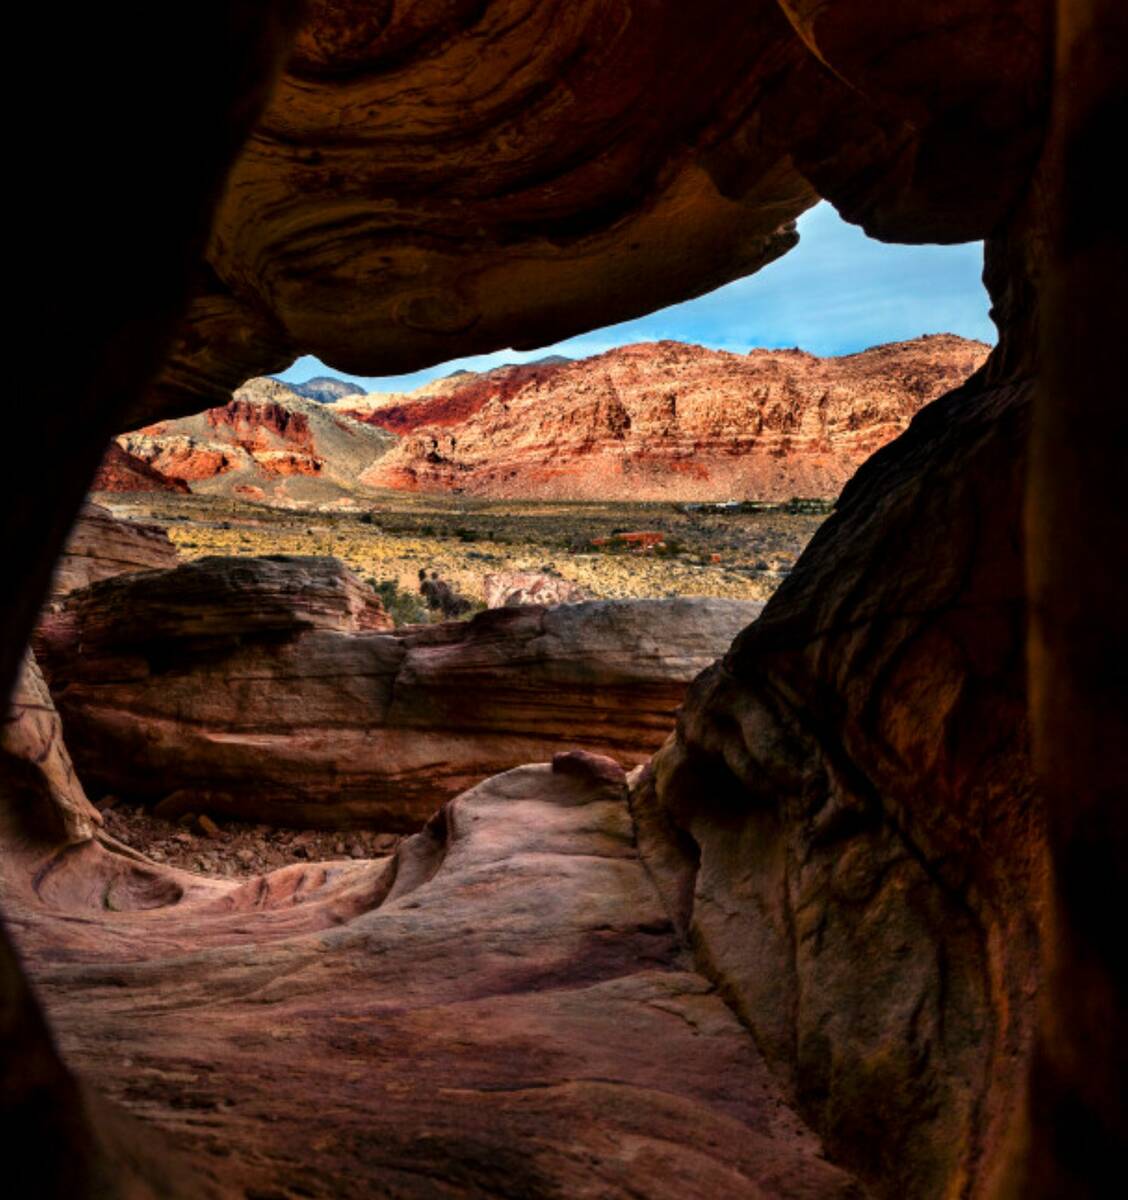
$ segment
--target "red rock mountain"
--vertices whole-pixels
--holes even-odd
[[[165,474],[143,459],[130,453],[115,441],[111,441],[98,468],[91,490],[113,492],[140,492],[169,491],[186,493],[190,490],[183,478]]]
[[[833,496],[872,452],[902,431],[921,407],[964,380],[984,361],[990,347],[952,335],[941,334],[875,347],[858,354],[823,359],[799,350],[754,350],[744,355],[670,341],[625,346],[586,360],[509,367],[478,375],[456,375],[408,395],[347,397],[336,408],[402,435],[401,443],[360,477],[367,485],[427,491],[457,490],[498,497],[664,499],[785,499],[792,496]]]
[[[122,436],[119,443],[131,456],[161,473],[187,481],[193,491],[286,502],[331,500],[355,490],[357,477],[391,446],[393,440],[387,433],[299,395],[277,380],[262,378],[249,381],[226,404],[189,417],[164,421]]]

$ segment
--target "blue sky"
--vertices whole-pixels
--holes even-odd
[[[741,353],[757,346],[773,348],[797,346],[820,355],[847,354],[879,343],[907,339],[924,333],[951,332],[994,343],[995,330],[987,315],[989,302],[981,281],[982,244],[974,243],[952,246],[910,246],[885,244],[867,238],[861,230],[842,221],[830,205],[823,203],[799,218],[800,243],[794,250],[756,274],[734,282],[704,296],[533,351],[505,351],[454,360],[406,375],[381,378],[352,376],[334,370],[310,355],[300,358],[278,378],[299,382],[322,373],[358,382],[369,390],[406,390],[460,368],[481,370],[507,362],[527,361],[553,352],[581,358],[632,342],[674,339]]]

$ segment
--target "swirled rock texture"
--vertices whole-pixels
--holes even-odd
[[[931,406],[859,472],[793,572],[721,662],[693,682],[674,737],[655,760],[634,796],[644,852],[708,973],[724,987],[801,1110],[824,1135],[832,1153],[885,1193],[942,1196],[957,1178],[979,1195],[1013,1126],[1030,1046],[1041,966],[1046,830],[1029,755],[1023,646],[1026,624],[1020,510],[1031,393],[1028,383],[990,389],[972,385]]]
[[[987,238],[995,314],[1015,334],[989,370],[995,382],[1036,372],[1027,484],[1018,498],[1007,458],[988,487],[953,469],[908,506],[940,523],[910,521],[870,472],[831,530],[871,530],[870,552],[834,576],[798,571],[812,615],[857,615],[859,659],[843,626],[787,621],[791,671],[751,635],[730,665],[739,683],[697,771],[694,804],[722,807],[711,823],[680,814],[671,855],[692,864],[697,825],[701,889],[767,943],[774,926],[747,919],[767,890],[744,870],[775,846],[787,887],[813,900],[781,934],[780,978],[819,984],[796,991],[794,1051],[765,1043],[777,1071],[794,1062],[804,1107],[880,1192],[1042,1198],[1098,1194],[1123,1173],[1125,941],[1107,911],[1125,876],[1126,581],[1108,550],[1128,543],[1123,500],[1123,214],[1109,185],[1110,152],[1124,126],[1125,6],[1117,0],[950,0],[909,5],[857,0],[682,4],[671,0],[425,0],[409,5],[317,1],[307,6],[274,101],[262,106],[298,5],[21,6],[12,42],[49,58],[52,105],[24,105],[14,127],[21,170],[36,186],[20,214],[12,291],[31,320],[23,356],[52,367],[33,404],[15,404],[16,446],[52,446],[6,465],[4,511],[3,680],[13,682],[54,564],[107,440],[121,429],[227,402],[231,386],[311,350],[340,368],[376,375],[508,344],[529,346],[693,295],[758,266],[794,241],[787,222],[820,195],[875,236],[913,242]],[[480,1010],[465,1002],[443,1009],[438,1040],[421,1038],[413,1013],[468,975],[464,958],[372,1014],[397,976],[426,964],[437,939],[360,936],[330,965],[341,930],[316,930],[287,945],[183,950],[184,911],[165,927],[174,962],[157,962],[156,921],[112,906],[168,907],[182,884],[127,858],[119,891],[81,847],[24,871],[9,897],[26,951],[67,1031],[67,1051],[202,1156],[209,1128],[237,1189],[342,1193],[331,1155],[351,1168],[391,1142],[398,1150],[383,1178],[363,1191],[500,1191],[509,1166],[518,1192],[559,1191],[606,1193],[609,1169],[623,1191],[738,1192],[732,1170],[701,1180],[674,1145],[728,1168],[752,1121],[717,1128],[680,1086],[702,1043],[653,1003],[598,1029],[601,1052],[654,1009],[640,1059],[661,1058],[665,1125],[650,1106],[624,1130],[647,1075],[590,1070],[582,1079],[514,1070],[501,1019],[473,1072],[452,1075],[437,1115],[434,1084]],[[0,938],[8,1178],[16,1194],[203,1193],[150,1126],[126,1134],[62,1067],[20,968]],[[1028,722],[1049,831],[1049,957],[1026,1099],[1009,1089],[1025,1062],[1020,1029],[1035,1001],[982,1008],[992,1075],[957,1075],[975,1033],[962,1005],[975,986],[960,964],[980,955],[987,996],[1027,977],[1028,919],[1005,917],[1035,907],[1041,893],[1020,834],[1022,771],[1011,772],[996,828],[976,807],[999,756],[1008,761]],[[827,810],[821,776],[841,767],[843,796],[872,782],[883,827],[931,881],[880,855],[875,893],[861,851],[843,844],[833,923],[816,878],[836,871],[814,844],[802,859],[769,822],[783,810],[794,834],[805,767],[762,796],[748,748],[786,765],[792,717],[813,782],[810,815]],[[945,564],[967,539],[1002,556],[1020,545],[1030,635],[1011,669],[994,655],[1014,639],[976,551],[956,584]],[[539,973],[536,1000],[518,1011],[514,941],[478,940],[470,982],[497,968],[504,1014],[564,1013],[574,975]],[[870,1025],[806,1024],[821,991],[851,996],[872,977],[875,1005],[904,1035],[887,1044]],[[879,965],[866,958],[869,929],[931,932],[943,903],[970,957],[937,952],[933,970],[909,937],[892,938]],[[866,592],[888,595],[899,569],[918,584],[883,637],[867,642]],[[922,663],[911,655],[935,578],[961,596]],[[517,915],[571,946],[551,902],[574,895],[554,878],[533,889]],[[761,1193],[824,1170],[801,1157],[755,1179]],[[581,1165],[536,1137],[563,1096],[560,1145],[585,1147]],[[374,1098],[369,1079],[401,1047],[410,1066]],[[1001,1108],[1016,1114],[1008,1171],[996,1177]],[[567,1102],[624,1082],[617,1112]],[[230,1091],[211,1087],[209,1064],[237,1055]],[[474,1080],[495,1059],[505,1064],[502,1092],[480,1091]],[[15,900],[39,880],[63,917]],[[562,866],[579,872],[603,863],[588,840]],[[545,857],[512,843],[511,871],[534,871]],[[474,1122],[508,1103],[504,1142]],[[764,839],[740,840],[750,803],[765,819]],[[816,658],[825,631],[854,673]],[[922,1004],[891,1015],[898,977]],[[710,1089],[734,1058],[729,1045],[707,1064]],[[584,912],[578,925],[596,941],[611,921]],[[732,962],[714,921],[705,921],[720,966]],[[1014,535],[1000,547],[992,524],[1006,508]],[[278,1039],[247,1037],[272,1012]],[[447,916],[482,897],[455,889]],[[923,1091],[906,1086],[906,1043]],[[419,891],[391,914],[408,926]],[[866,1126],[855,1145],[842,1141],[850,1119]],[[560,1023],[530,1041],[541,1056]],[[689,803],[691,770],[671,792]],[[966,1145],[941,1130],[978,1129]],[[835,558],[824,538],[810,562]],[[825,834],[848,837],[848,814]]]
[[[51,596],[56,599],[99,580],[137,571],[168,569],[177,566],[180,557],[163,527],[140,522],[117,519],[105,506],[87,502],[80,511],[56,568],[52,581]]]
[[[792,221],[822,194],[878,236],[908,240],[960,240],[986,236],[1014,206],[1038,154],[1048,83],[1048,11],[1038,0],[1010,0],[987,11],[971,0],[904,13],[889,5],[834,4],[834,19],[764,0],[737,7],[713,0],[689,8],[672,0],[509,0],[488,4],[428,0],[408,6],[340,0],[313,5],[274,98],[233,172],[207,253],[208,269],[183,337],[159,385],[136,410],[136,425],[170,405],[186,413],[220,402],[247,377],[283,369],[302,351],[356,374],[391,375],[471,352],[540,346],[698,294],[761,267],[795,244]],[[855,44],[843,30],[876,30]]]
[[[756,603],[724,600],[613,601],[492,610],[471,620],[391,632],[377,597],[332,558],[282,561],[211,558],[165,572],[112,580],[75,594],[42,624],[37,636],[80,773],[91,790],[165,802],[161,812],[200,811],[285,824],[339,826],[364,822],[395,830],[416,828],[445,800],[499,770],[576,745],[614,754],[633,766],[662,744],[689,681],[718,656],[761,608]]]
[[[777,499],[835,496],[864,459],[902,430],[921,407],[959,384],[984,363],[989,347],[951,335],[933,335],[827,360],[796,350],[758,350],[742,355],[674,342],[646,343],[616,349],[593,358],[545,366],[510,367],[481,376],[457,377],[411,401],[349,409],[365,420],[404,433],[401,441],[361,477],[366,484],[431,491],[454,490],[497,497],[691,500],[728,498]]]
[[[669,1200],[718,1194],[743,1200],[862,1200],[856,1181],[824,1160],[818,1141],[787,1106],[754,1044],[709,982],[693,969],[636,853],[622,770],[610,760],[575,755],[558,766],[526,766],[494,778],[449,803],[425,831],[402,844],[393,859],[309,863],[238,881],[209,880],[151,862],[110,842],[62,852],[6,845],[0,861],[3,900],[67,1057],[190,1153],[207,1195],[436,1198],[558,1195]]]
[[[0,730],[0,777],[3,781],[3,801],[10,810],[5,819],[34,831],[42,839],[69,844],[89,840],[103,821],[95,808],[91,805],[75,773],[63,737],[61,723],[35,656],[29,651]]]

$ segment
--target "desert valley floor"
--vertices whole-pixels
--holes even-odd
[[[826,516],[821,512],[752,511],[736,506],[617,501],[523,501],[386,491],[365,499],[365,508],[348,511],[296,511],[221,497],[158,492],[96,493],[94,499],[122,518],[163,525],[183,560],[208,555],[335,555],[368,581],[394,580],[402,591],[417,593],[419,569],[434,570],[479,606],[485,603],[484,580],[488,575],[515,571],[545,573],[572,582],[592,599],[687,596],[711,596],[766,601]],[[620,535],[640,532],[664,535],[658,550],[636,549]]]

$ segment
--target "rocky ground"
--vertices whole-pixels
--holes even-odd
[[[427,496],[387,491],[366,511],[299,512],[222,498],[165,493],[101,494],[97,498],[120,516],[164,525],[183,559],[207,555],[326,554],[337,556],[374,584],[390,580],[409,593],[417,591],[419,569],[435,570],[478,605],[485,605],[485,576],[504,570],[548,572],[579,585],[593,598],[711,596],[764,601],[775,590],[824,518],[819,514],[701,512],[670,503],[497,501],[453,496]],[[613,534],[654,530],[663,533],[665,547],[640,553],[615,541]],[[610,539],[604,546],[592,545],[596,539]]]
[[[175,821],[162,818],[146,807],[127,805],[110,797],[101,804],[104,832],[112,838],[158,862],[213,877],[228,878],[251,876],[292,864],[350,859],[364,860],[391,854],[401,839],[395,835],[367,830],[341,832],[296,829],[213,818],[207,814],[185,814]]]

